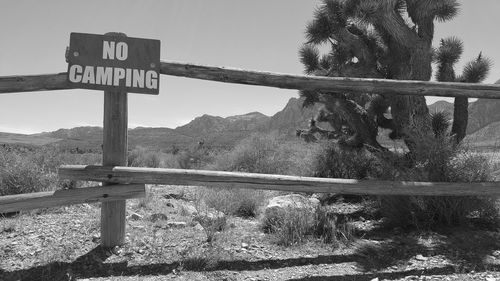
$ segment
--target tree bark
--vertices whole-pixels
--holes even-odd
[[[467,128],[468,122],[468,97],[456,97],[454,103],[454,110],[452,130],[451,132],[455,137],[456,143],[460,143],[466,135]]]

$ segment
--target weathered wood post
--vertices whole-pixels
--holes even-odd
[[[127,166],[127,158],[128,136],[127,132],[128,126],[128,96],[127,92],[104,91],[103,145],[103,166]],[[101,245],[104,247],[112,247],[124,244],[125,232],[125,222],[126,200],[116,200],[118,201],[103,202],[101,206]],[[121,33],[108,33],[105,35],[116,35],[126,37],[126,35]],[[104,182],[103,185],[111,185],[113,184]]]
[[[67,51],[68,70],[67,77],[69,84],[78,88],[104,90],[103,146],[103,166],[127,166],[127,134],[128,120],[127,96],[129,92],[159,95],[160,41],[151,39],[131,38],[122,33],[113,32],[102,35],[79,33],[71,33],[70,40],[70,46]],[[119,199],[102,203],[101,210],[101,246],[106,247],[113,247],[124,244],[125,232],[125,223],[126,201]],[[105,187],[116,183],[111,183],[111,177],[102,180]]]

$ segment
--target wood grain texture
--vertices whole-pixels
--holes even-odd
[[[500,196],[500,182],[462,183],[426,182],[385,181],[302,177],[279,175],[193,170],[148,168],[123,167],[79,166],[64,166],[59,169],[59,176],[64,179],[101,181],[106,180],[110,182],[179,185],[217,187],[227,187],[276,190],[299,192],[333,193],[348,194],[383,195],[412,195],[435,196],[464,196],[469,195]]]
[[[54,90],[58,90],[71,89],[75,88],[67,82],[67,73],[59,73],[57,74],[31,75],[27,76],[6,76],[0,77],[0,94],[8,93],[21,92],[41,91]]]
[[[145,196],[145,190],[144,185],[138,184],[133,185],[116,185],[101,187],[92,187],[61,190],[46,192],[29,193],[25,194],[1,196],[0,199],[0,213],[12,212],[24,210],[53,207],[85,203],[104,202],[120,199],[120,200],[143,197]]]
[[[232,68],[209,66],[175,62],[161,62],[160,74],[228,83],[233,83],[291,89],[337,91],[356,93],[381,93],[389,95],[445,96],[450,97],[462,97],[477,98],[500,99],[500,85],[494,84],[461,83],[447,82],[412,81],[380,79],[346,78],[319,77],[244,70]],[[0,93],[69,89],[73,88],[66,80],[67,73],[58,74],[0,77]]]
[[[128,94],[125,92],[118,92],[104,91],[104,98],[103,138],[103,165],[114,165],[127,166],[127,154],[128,138],[127,134],[128,122]],[[112,247],[122,245],[125,240],[125,224],[126,200],[116,200],[118,201],[104,202],[101,206],[101,245],[104,247]],[[103,180],[103,186],[114,184]],[[109,33],[112,35],[116,33]]]
[[[315,90],[335,91],[357,93],[378,93],[390,95],[444,96],[453,97],[462,97],[487,98],[496,99],[500,98],[500,85],[465,83],[414,81],[379,79],[350,78],[340,77],[336,78],[285,74],[257,71],[251,71],[232,68],[219,67],[190,64],[175,62],[161,62],[161,74],[222,82],[264,86],[288,89]]]

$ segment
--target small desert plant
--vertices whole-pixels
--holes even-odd
[[[273,174],[288,174],[306,176],[312,175],[312,163],[315,157],[316,151],[321,147],[317,144],[308,144],[297,141],[291,141],[273,134],[255,134],[243,140],[233,149],[226,153],[221,153],[215,157],[214,163],[206,166],[207,169],[215,170],[232,171]]]
[[[217,237],[217,233],[224,231],[226,227],[227,222],[227,218],[226,214],[222,212],[208,206],[205,201],[203,197],[197,196],[195,203],[195,207],[197,212],[192,221],[199,223],[203,229],[207,237],[207,242],[211,243],[215,241]]]
[[[191,246],[184,249],[180,252],[181,260],[179,264],[178,270],[183,271],[181,270],[197,271],[212,270],[216,269],[219,265],[225,258],[226,254],[220,245],[218,245],[211,243],[207,243],[209,244],[198,246]]]
[[[64,188],[73,187],[76,185],[68,181],[62,181],[58,179],[57,174],[58,167],[64,164],[98,164],[101,160],[101,155],[92,153],[74,154],[59,150],[55,147],[42,147],[0,146],[0,195],[4,195],[34,192],[52,190],[58,188]],[[80,181],[79,185],[83,185]]]
[[[351,242],[354,238],[354,230],[352,226],[349,222],[338,222],[336,215],[328,211],[327,207],[323,206],[319,206],[312,210],[308,208],[295,208],[290,206],[279,211],[270,212],[263,217],[262,223],[262,227],[265,233],[273,234],[277,244],[285,246],[289,246],[302,243],[306,241],[310,238],[319,238],[324,242],[330,244],[336,247],[343,243]]]
[[[381,163],[373,154],[365,150],[351,150],[341,148],[336,143],[331,143],[319,153],[313,165],[314,169],[314,176],[332,178],[346,178],[357,179],[376,178],[381,172]]]
[[[277,245],[290,246],[295,244],[299,244],[305,241],[312,232],[314,224],[312,211],[304,208],[298,208],[288,207],[279,212],[274,212],[265,216],[262,223],[263,230],[267,233],[271,233],[275,237]]]
[[[234,188],[207,188],[198,190],[198,197],[202,198],[206,205],[209,207],[227,214],[243,217],[253,217],[257,216],[259,210],[265,200],[271,193],[266,191]]]
[[[41,166],[17,153],[3,151],[0,167],[0,195],[4,195],[26,193],[41,191],[45,191],[55,189],[58,183],[57,176],[54,172],[45,172]]]
[[[323,240],[323,242],[334,245],[334,247],[338,246],[342,243],[346,243],[350,242],[354,240],[354,229],[352,225],[347,221],[339,221],[338,216],[328,211],[328,208],[325,206],[317,206],[315,213],[314,235],[319,238]]]
[[[147,185],[145,187],[146,194],[145,197],[141,198],[138,199],[138,202],[137,207],[140,208],[151,208],[150,203],[155,199],[154,196],[154,195],[151,189],[152,188]]]
[[[159,152],[157,152],[151,151],[143,147],[138,146],[128,153],[128,166],[158,168],[160,165],[160,159]]]
[[[193,219],[193,221],[198,222],[202,227],[207,237],[207,242],[211,243],[211,242],[215,241],[217,237],[216,234],[225,230],[227,222],[227,217],[223,214],[201,213],[203,214],[197,214]]]

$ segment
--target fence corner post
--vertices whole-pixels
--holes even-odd
[[[127,133],[128,125],[128,113],[127,92],[118,92],[104,91],[104,108],[103,131],[103,166],[127,166],[127,157],[128,137]],[[125,224],[126,200],[117,200],[115,201],[103,202],[101,206],[101,245],[104,247],[112,247],[124,244],[125,240]],[[110,35],[127,36],[121,33],[108,33],[105,35]],[[103,185],[112,185],[112,183],[103,183]]]

